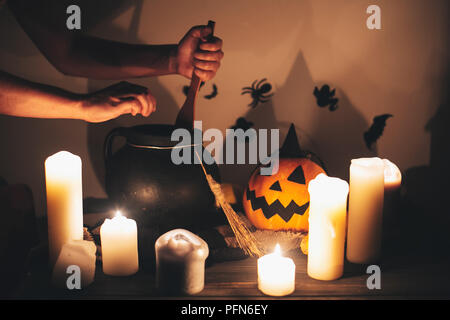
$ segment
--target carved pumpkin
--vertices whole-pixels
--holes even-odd
[[[252,224],[259,229],[281,230],[308,231],[309,203],[309,194],[307,188],[309,181],[313,179],[320,173],[325,173],[323,166],[318,164],[312,160],[312,153],[301,152],[295,131],[295,127],[291,125],[288,135],[280,151],[279,168],[277,173],[272,175],[261,175],[259,168],[254,171],[249,180],[248,186],[244,192],[243,199],[243,205],[245,213]]]

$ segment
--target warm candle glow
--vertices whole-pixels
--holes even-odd
[[[369,263],[374,262],[379,258],[381,251],[382,221],[384,194],[384,179],[385,171],[384,162],[378,158],[362,158],[352,160],[350,167],[350,184],[347,245],[347,258],[350,262],[357,263]]]
[[[275,254],[277,256],[281,256],[281,249],[279,244],[277,243],[274,250],[273,254]]]
[[[102,254],[103,272],[108,275],[123,276],[131,275],[137,272],[139,268],[138,256],[137,231],[137,227],[136,222],[132,219],[128,219],[119,212],[121,211],[116,211],[116,216],[112,219],[105,219],[105,221],[101,227],[100,231]]]
[[[83,240],[83,214],[82,191],[82,163],[81,158],[66,151],[61,151],[47,158],[45,162],[45,179],[46,185],[47,207],[48,233],[50,264],[54,265],[63,245],[70,240]]]
[[[295,289],[295,265],[292,259],[282,256],[279,244],[277,244],[273,252],[258,259],[257,263],[258,281],[258,289],[267,295],[276,296],[283,296],[291,294]]]
[[[333,280],[342,276],[344,263],[344,250],[346,234],[346,206],[349,187],[347,182],[337,178],[329,177],[324,174],[320,174],[313,180],[309,182],[308,189],[310,196],[308,259],[307,272],[310,277],[320,280]]]

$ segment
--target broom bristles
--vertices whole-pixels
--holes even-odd
[[[245,254],[252,256],[260,257],[264,254],[259,248],[257,240],[251,232],[226,200],[223,192],[219,183],[216,182],[211,175],[207,174],[205,170],[206,177],[209,185],[212,191],[215,196],[217,202],[223,210],[226,216],[230,226],[236,238],[239,247],[243,250]]]
[[[244,252],[247,255],[259,257],[265,254],[261,250],[257,240],[227,201],[219,183],[216,182],[212,176],[208,174],[198,153],[195,149],[195,153],[200,163],[210,188],[213,193],[215,197],[216,205],[222,208],[226,216],[230,226],[236,238],[237,242],[239,246]]]

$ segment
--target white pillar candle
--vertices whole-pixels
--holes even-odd
[[[285,296],[291,294],[295,289],[295,265],[292,259],[282,256],[279,244],[277,244],[273,253],[264,256],[258,259],[257,263],[258,283],[258,289],[266,295],[275,296]]]
[[[156,261],[156,284],[158,289],[162,292],[172,294],[195,294],[201,292],[204,287],[205,261],[209,254],[209,249],[207,243],[201,238],[187,230],[183,229],[174,229],[160,236],[155,243]]]
[[[85,288],[93,282],[95,277],[96,255],[97,247],[93,241],[79,240],[71,240],[64,244],[59,255],[52,273],[52,282],[54,286],[66,289],[70,289],[70,285],[77,284],[78,280],[79,289]],[[75,278],[79,275],[80,279],[73,281],[71,275],[73,274]],[[79,274],[75,274],[75,272],[79,272]]]
[[[384,164],[382,160],[378,158],[360,158],[351,161],[350,170],[349,210],[348,217],[347,258],[350,262],[363,264],[375,262],[380,257],[381,251],[382,223],[382,219],[384,196]]]
[[[102,257],[103,273],[114,276],[128,276],[136,273],[139,268],[138,247],[137,226],[135,220],[126,218],[118,211],[113,219],[105,219],[105,221],[102,225],[100,231]]]
[[[344,252],[346,233],[346,216],[347,198],[349,191],[349,186],[347,182],[338,178],[329,177],[324,174],[319,174],[315,179],[311,180],[308,186],[310,197],[309,231],[307,272],[310,277],[320,280],[335,280],[343,275],[344,265]]]
[[[54,265],[63,245],[70,240],[83,240],[83,215],[82,192],[82,163],[79,157],[66,151],[61,151],[47,158],[45,162],[46,195],[47,201],[48,237],[50,265]]]

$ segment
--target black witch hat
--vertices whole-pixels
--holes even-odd
[[[282,146],[280,149],[279,153],[279,157],[282,158],[297,158],[304,157],[305,155],[303,151],[301,150],[299,142],[297,136],[295,126],[293,123],[290,126],[288,133]]]
[[[317,164],[322,167],[324,171],[328,173],[324,163],[316,154],[310,151],[304,150],[301,149],[298,138],[296,133],[295,124],[291,123],[288,133],[282,146],[279,151],[279,158],[305,158],[309,159]]]

